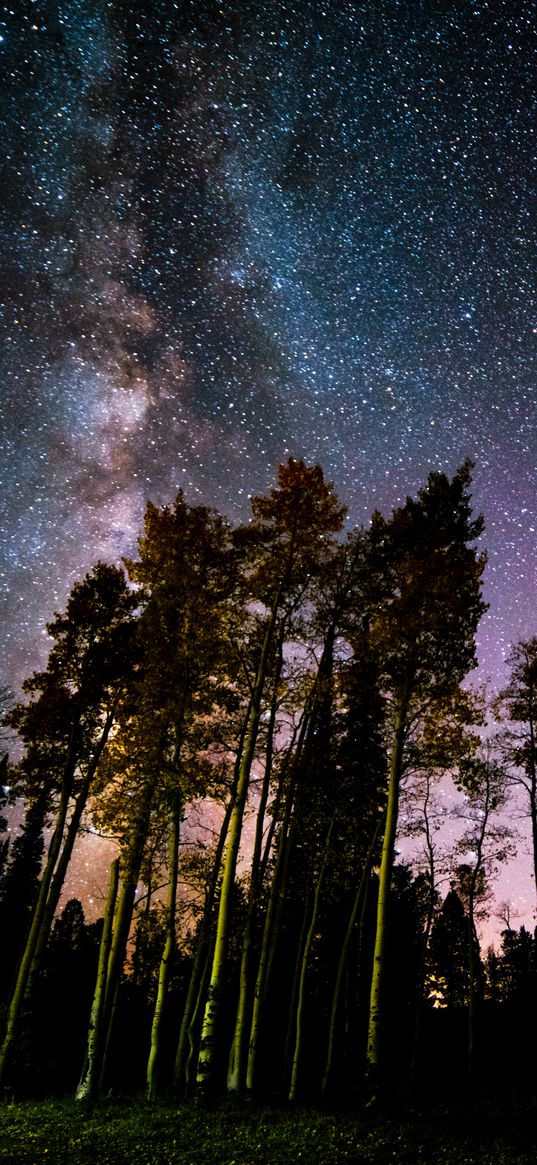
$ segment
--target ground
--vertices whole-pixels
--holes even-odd
[[[222,1104],[211,1109],[196,1104],[150,1107],[143,1101],[103,1102],[88,1110],[69,1101],[1,1103],[0,1160],[16,1165],[120,1165],[290,1165],[438,1165],[535,1165],[537,1158],[537,1104],[531,1100],[503,1097],[495,1101],[490,1098],[399,1107],[399,1111],[388,1111],[359,1115],[356,1106],[347,1105],[344,1109],[274,1108]]]

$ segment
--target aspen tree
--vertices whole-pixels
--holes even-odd
[[[468,488],[470,484],[470,463],[466,463],[451,481],[443,474],[433,473],[415,501],[409,497],[405,506],[395,511],[390,521],[374,514],[370,535],[372,583],[370,633],[378,655],[382,686],[390,699],[391,733],[386,821],[382,850],[371,987],[367,1052],[368,1073],[373,1097],[384,1065],[384,979],[389,921],[390,892],[398,818],[400,784],[405,764],[405,747],[423,712],[455,690],[475,663],[475,634],[480,617],[486,608],[481,596],[481,578],[486,560],[471,545],[483,530],[482,519],[472,520]]]
[[[531,826],[533,870],[535,888],[537,893],[537,638],[519,641],[512,646],[507,662],[512,667],[508,683],[500,694],[496,706],[498,717],[503,718],[502,749],[503,755],[510,768],[510,781],[524,790]]]
[[[99,562],[83,581],[73,586],[64,615],[57,614],[47,630],[54,642],[45,672],[33,675],[23,687],[32,697],[27,705],[19,704],[10,718],[27,749],[18,771],[19,788],[30,795],[48,787],[53,818],[52,832],[8,1010],[6,1028],[0,1054],[0,1082],[4,1080],[19,1027],[20,1016],[39,969],[83,813],[110,734],[121,692],[126,688],[133,662],[133,612],[136,601],[127,588],[123,571]]]
[[[198,1086],[203,1090],[210,1088],[213,1078],[215,1046],[228,948],[232,896],[244,814],[263,706],[263,696],[279,621],[290,619],[292,613],[307,600],[310,579],[318,573],[320,565],[330,552],[332,536],[340,530],[345,512],[338,504],[330,484],[325,483],[320,467],[309,468],[303,462],[292,460],[280,467],[277,485],[267,498],[254,498],[252,502],[253,521],[239,532],[239,538],[251,556],[247,573],[252,601],[263,604],[266,614],[261,618],[260,645],[250,684],[250,697],[239,767],[236,797],[231,817],[223,867],[213,961],[203,1024],[198,1070]]]

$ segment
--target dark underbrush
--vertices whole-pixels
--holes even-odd
[[[210,1109],[195,1103],[178,1106],[149,1106],[143,1101],[106,1101],[87,1109],[68,1101],[1,1103],[0,1160],[22,1165],[120,1165],[292,1165],[391,1165],[519,1165],[534,1165],[537,1158],[537,1101],[504,1095],[496,1099],[455,1100],[418,1105],[400,1104],[396,1110],[361,1114],[356,1108],[282,1108],[223,1103]]]

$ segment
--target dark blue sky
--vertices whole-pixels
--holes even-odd
[[[3,486],[0,499],[5,597],[5,680],[15,685],[44,655],[43,623],[97,557],[114,558],[132,548],[147,498],[169,501],[181,485],[192,502],[202,499],[235,516],[248,513],[248,494],[264,490],[289,454],[320,462],[356,521],[367,521],[375,506],[387,511],[423,484],[432,467],[451,473],[469,455],[475,462],[475,498],[486,519],[488,615],[480,635],[484,668],[496,675],[509,642],[537,630],[536,259],[537,36],[533,3],[395,0],[320,4],[70,0],[54,3],[23,1],[0,8],[2,73],[1,318]]]
[[[0,496],[3,680],[15,687],[47,654],[44,622],[64,604],[70,585],[96,562],[132,551],[147,498],[169,502],[181,485],[192,504],[202,499],[234,517],[248,514],[248,494],[264,491],[289,454],[321,463],[355,522],[366,522],[376,506],[386,512],[423,485],[431,468],[453,473],[468,455],[475,461],[475,502],[486,518],[488,614],[479,633],[483,671],[498,679],[509,642],[537,633],[536,174],[537,35],[534,4],[477,0],[379,0],[304,4],[151,0],[19,0],[0,6],[2,165],[0,188],[0,318],[2,485]],[[532,920],[531,878],[521,842],[517,863],[506,869],[498,893]],[[74,888],[90,899],[104,863],[94,842],[73,865]]]

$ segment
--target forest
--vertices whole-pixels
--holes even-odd
[[[481,950],[476,931],[490,906],[494,873],[520,844],[511,818],[527,816],[537,880],[536,639],[512,645],[506,688],[492,697],[468,679],[476,665],[475,635],[483,612],[483,520],[471,512],[471,464],[465,463],[451,479],[438,472],[388,518],[375,511],[368,526],[343,533],[346,512],[320,468],[290,458],[267,495],[252,498],[250,519],[234,525],[208,506],[190,505],[181,491],[171,506],[148,505],[136,556],[119,566],[100,562],[72,588],[66,606],[46,627],[51,644],[47,667],[27,678],[20,703],[4,688],[0,900],[2,1031],[0,1075],[4,1098],[69,1097],[81,1108],[103,1097],[145,1097],[148,1104],[249,1097],[272,1103],[345,1101],[369,1111],[403,1085],[407,1089],[525,1086],[536,1041],[537,955],[535,935],[514,925],[507,906],[500,950]],[[80,899],[64,899],[73,851],[90,834],[107,838],[112,856],[101,918],[87,923]],[[16,805],[23,823],[10,842],[7,821]],[[403,838],[411,859],[399,856]]]

